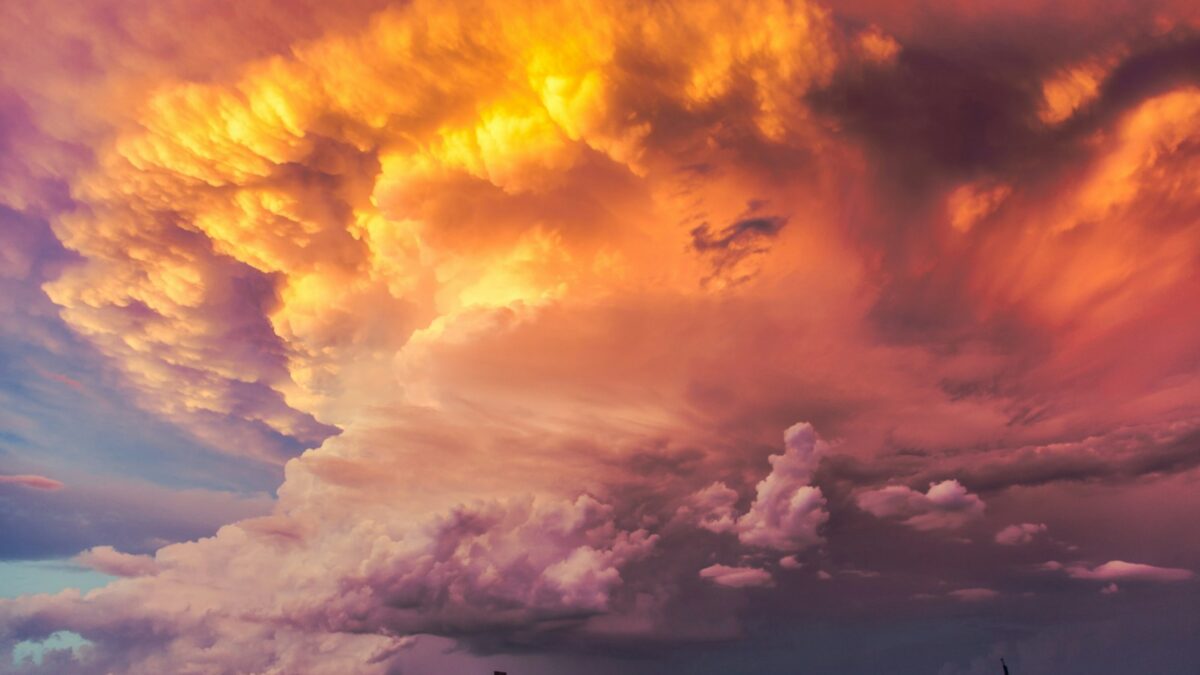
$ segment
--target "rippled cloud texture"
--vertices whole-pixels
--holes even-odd
[[[0,599],[0,646],[0,669],[24,673],[442,673],[505,667],[522,673],[801,672],[992,673],[1002,654],[1018,673],[1196,671],[1200,495],[1200,12],[1186,2],[668,2],[240,2],[15,0],[0,7],[0,390],[0,551],[8,560],[58,557],[116,578],[103,588]],[[28,648],[64,631],[82,643],[28,657]]]

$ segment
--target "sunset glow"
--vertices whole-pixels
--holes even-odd
[[[773,0],[707,2],[279,0],[10,0],[0,4],[0,577],[0,673],[264,675],[790,673],[999,674],[1002,656],[1014,674],[1196,673],[1200,662],[1200,187],[1200,12],[1192,2]]]

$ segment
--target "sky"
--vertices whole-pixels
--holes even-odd
[[[303,675],[855,673],[998,674],[1003,657],[1014,675],[1200,672],[1200,176],[1200,8],[1183,0],[746,0],[742,2],[267,0],[12,0],[0,4],[0,673]]]

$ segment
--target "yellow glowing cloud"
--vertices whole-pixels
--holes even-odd
[[[994,211],[1012,191],[1007,185],[991,185],[967,184],[955,189],[947,198],[947,208],[952,228],[964,232],[970,230],[974,224]]]
[[[1061,69],[1045,80],[1042,84],[1043,105],[1038,112],[1040,120],[1047,124],[1057,124],[1069,118],[1080,108],[1089,103],[1097,97],[1102,80],[1111,66],[1111,59],[1090,61]]]
[[[466,7],[423,1],[379,13],[359,32],[339,32],[291,46],[290,54],[250,61],[237,75],[205,83],[165,78],[130,109],[134,118],[100,146],[96,171],[76,178],[72,193],[85,207],[54,224],[60,238],[90,261],[47,289],[72,324],[123,365],[158,410],[239,414],[287,434],[303,424],[274,409],[256,411],[232,400],[229,382],[264,383],[304,410],[318,410],[337,393],[337,370],[360,358],[379,358],[403,348],[412,331],[458,312],[493,307],[525,307],[596,293],[628,271],[631,259],[654,258],[644,269],[653,279],[686,279],[691,288],[705,271],[687,251],[689,214],[675,211],[678,178],[648,178],[650,167],[676,164],[673,148],[650,145],[657,115],[669,136],[674,115],[697,115],[733,96],[753,129],[768,138],[811,134],[799,92],[828,80],[839,58],[828,13],[805,3],[761,0],[746,8],[700,3],[685,10],[664,4],[529,3],[516,12],[510,3],[481,1]],[[253,365],[225,344],[233,323],[254,324],[256,312],[267,321],[284,367]],[[709,206],[735,215],[748,197],[739,193],[725,205],[706,197]],[[174,388],[164,368],[193,373],[186,387]],[[249,305],[234,283],[255,285],[255,299]],[[592,191],[586,215],[568,202]],[[130,321],[126,307],[143,307],[152,317]],[[888,51],[885,38],[876,34],[868,51]],[[727,130],[698,129],[703,144]]]

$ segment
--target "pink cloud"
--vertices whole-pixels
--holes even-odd
[[[786,551],[798,551],[812,546],[822,541],[818,530],[829,518],[825,499],[819,487],[811,485],[813,471],[822,456],[828,452],[828,445],[819,438],[811,424],[797,423],[786,430],[784,436],[785,452],[768,458],[772,470],[756,485],[756,495],[747,512],[738,516],[734,508],[738,497],[737,493],[722,482],[716,482],[689,496],[676,514],[702,528],[715,532],[734,532],[743,545]]]
[[[1047,532],[1047,527],[1045,524],[1035,523],[1023,523],[1008,526],[999,531],[995,536],[995,541],[1000,544],[1005,545],[1019,545],[1031,543],[1036,534]]]
[[[79,563],[102,573],[120,577],[136,577],[157,574],[158,566],[153,556],[145,555],[138,555],[121,552],[110,546],[96,546],[81,553],[74,559]]]
[[[736,526],[737,515],[735,509],[739,494],[722,482],[716,482],[689,496],[677,512],[678,517],[693,522],[703,529],[718,533],[733,531]]]
[[[1105,581],[1126,581],[1174,582],[1187,580],[1194,577],[1194,572],[1187,569],[1161,567],[1145,564],[1115,560],[1090,568],[1084,565],[1075,565],[1066,567],[1066,572],[1071,578]]]
[[[817,435],[811,424],[799,422],[785,431],[785,453],[768,458],[773,470],[757,486],[755,499],[748,511],[737,520],[738,539],[744,544],[779,550],[800,550],[814,545],[822,541],[817,529],[829,519],[825,500],[820,488],[810,485],[813,472],[822,455],[828,452],[828,446]]]
[[[82,383],[66,375],[44,369],[35,365],[33,368],[38,375],[48,380],[60,383],[78,391],[83,391],[85,388]]]
[[[778,561],[781,568],[788,569],[799,569],[804,565],[793,555],[783,557]]]
[[[403,635],[432,632],[460,636],[482,631],[521,630],[544,624],[581,625],[590,617],[611,612],[629,564],[654,554],[658,535],[617,527],[611,505],[583,494],[573,500],[541,498],[483,501],[459,506],[408,524],[377,510],[283,511],[271,517],[291,522],[297,537],[280,538],[248,521],[222,528],[213,538],[161,548],[152,559],[98,547],[80,556],[79,561],[103,572],[127,577],[86,595],[37,596],[0,602],[0,620],[45,620],[97,642],[93,663],[127,664],[106,669],[128,672],[145,657],[127,650],[130,626],[155,625],[183,662],[223,664],[239,672],[256,672],[271,664],[288,664],[288,672],[314,672],[294,659],[310,658],[302,643],[316,633],[328,637],[320,664],[364,664],[399,644]],[[211,615],[229,617],[212,626],[220,649],[198,648],[192,638]]]
[[[707,579],[718,585],[736,588],[770,586],[774,584],[771,574],[766,570],[750,567],[734,567],[718,564],[703,568],[699,573],[700,577]]]
[[[968,491],[954,479],[937,483],[931,483],[927,492],[923,494],[904,486],[891,486],[859,492],[855,499],[860,508],[880,518],[899,518],[906,525],[920,531],[958,528],[970,521],[981,517],[985,507],[983,500]]]
[[[44,476],[28,474],[21,475],[0,475],[0,484],[12,484],[40,490],[58,490],[64,488],[64,483]]]

